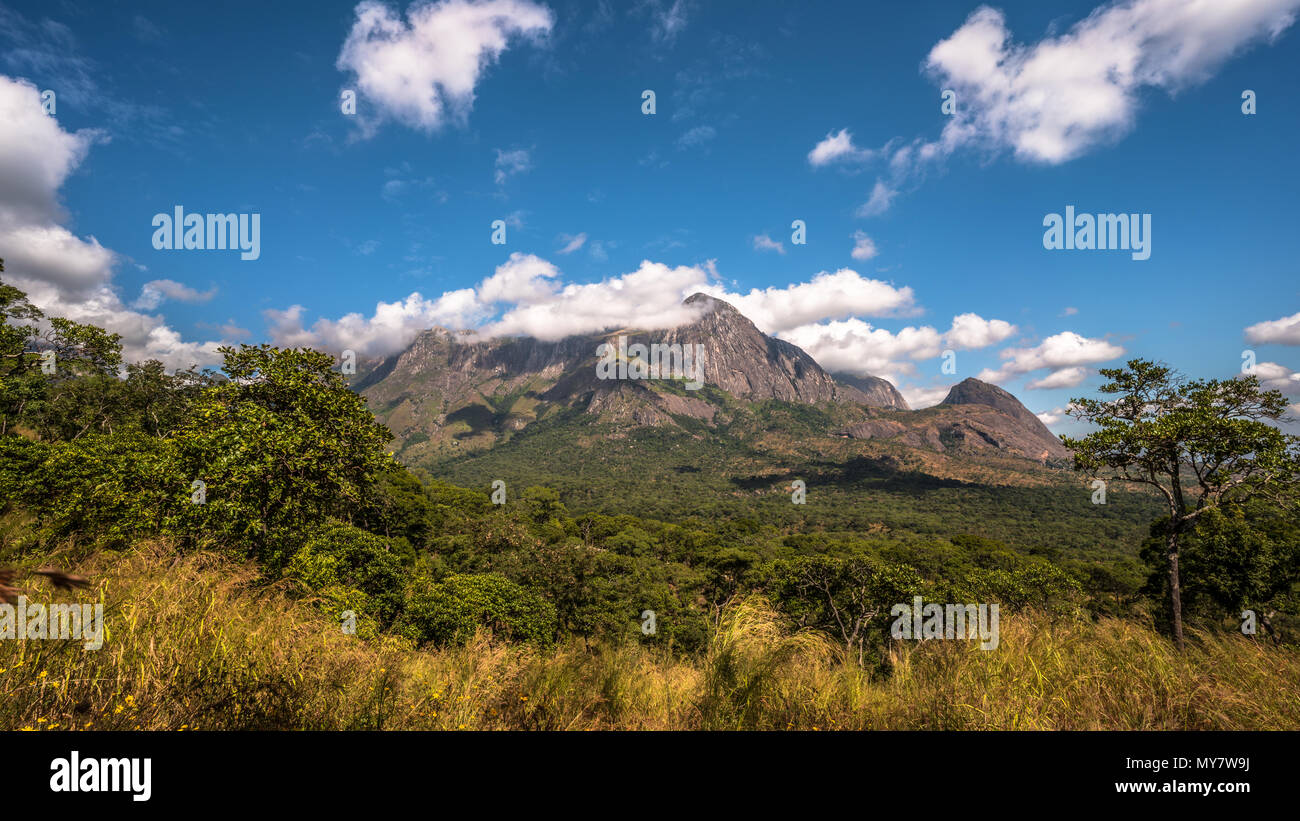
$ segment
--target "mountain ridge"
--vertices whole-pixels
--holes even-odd
[[[696,292],[682,303],[700,309],[697,319],[665,330],[620,329],[545,340],[529,337],[478,338],[473,332],[434,328],[421,332],[404,351],[364,365],[353,381],[354,388],[367,396],[377,417],[393,431],[400,457],[418,462],[490,448],[539,421],[573,410],[610,425],[722,430],[769,401],[824,409],[826,415],[818,434],[831,438],[886,441],[936,452],[1009,454],[1042,463],[1067,455],[1059,440],[1009,392],[975,379],[963,380],[938,406],[912,411],[896,387],[881,377],[828,372],[798,346],[763,333],[735,307],[715,297]],[[636,345],[696,346],[703,369],[703,388],[691,390],[690,373],[655,379],[604,378],[597,366],[600,351],[638,351]]]

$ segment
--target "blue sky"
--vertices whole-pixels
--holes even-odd
[[[1300,402],[1300,285],[1295,274],[1300,108],[1294,88],[1300,60],[1293,20],[1300,0],[994,3],[551,2],[491,0],[416,5],[225,3],[219,11],[181,3],[0,3],[0,107],[9,126],[0,154],[0,258],[39,306],[123,332],[128,355],[211,365],[221,342],[270,341],[379,355],[399,349],[420,329],[434,324],[556,336],[606,325],[664,326],[680,321],[680,297],[702,289],[733,302],[763,328],[803,346],[827,368],[887,376],[918,406],[938,401],[952,382],[975,375],[1007,387],[1059,431],[1061,406],[1101,384],[1096,371],[1134,356],[1162,359],[1195,376],[1233,376],[1250,348],[1262,378]],[[152,219],[179,205],[188,212],[260,214],[260,256],[244,262],[237,251],[155,249]],[[1080,212],[1151,214],[1151,252],[1045,250],[1043,218],[1070,205]],[[505,245],[491,243],[493,220],[507,222]],[[54,90],[54,117],[40,110],[41,90]],[[357,92],[356,114],[341,111],[342,91]],[[792,242],[792,221],[805,221],[807,244]],[[953,115],[940,110],[943,89],[955,90]],[[1242,113],[1244,89],[1255,91],[1256,114]],[[942,373],[943,351],[955,352],[956,374]],[[641,112],[645,89],[655,91],[655,114]]]

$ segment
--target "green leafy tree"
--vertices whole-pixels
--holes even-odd
[[[8,485],[22,505],[34,513],[39,530],[51,539],[98,543],[112,547],[125,547],[134,539],[163,532],[175,520],[189,489],[177,468],[174,443],[132,430],[109,434],[93,433],[68,442],[31,443],[26,454],[7,448],[0,458],[11,456],[29,463],[23,474],[10,478],[0,471],[0,485]],[[22,442],[21,437],[5,437]]]
[[[328,355],[316,351],[245,345],[221,349],[227,381],[205,388],[178,439],[186,478],[205,482],[206,502],[190,506],[190,530],[222,538],[229,544],[246,545],[251,553],[273,568],[283,567],[308,531],[328,518],[350,521],[372,503],[373,488],[380,474],[391,469],[394,463],[384,448],[392,434],[373,419],[362,398],[350,390]]]
[[[1186,577],[1184,588],[1185,604],[1191,609],[1208,610],[1218,619],[1226,612],[1235,620],[1247,609],[1254,611],[1268,634],[1276,640],[1280,639],[1276,618],[1279,611],[1293,610],[1297,601],[1296,588],[1300,581],[1300,525],[1289,511],[1256,499],[1245,505],[1231,504],[1206,512],[1184,536],[1182,563]],[[1164,591],[1168,578],[1156,568],[1162,557],[1163,540],[1157,535],[1145,544],[1142,553],[1154,570],[1146,588],[1151,591]]]
[[[1064,445],[1074,452],[1074,468],[1089,475],[1153,486],[1163,497],[1168,514],[1164,535],[1173,637],[1180,650],[1184,646],[1180,562],[1182,538],[1199,518],[1229,502],[1241,502],[1260,494],[1282,499],[1293,497],[1300,472],[1298,454],[1300,439],[1282,433],[1273,423],[1282,418],[1287,402],[1279,391],[1264,390],[1254,375],[1228,380],[1185,380],[1166,366],[1135,358],[1122,368],[1100,370],[1109,381],[1099,389],[1114,399],[1073,399],[1072,415],[1098,428],[1081,439],[1062,437]]]
[[[113,405],[114,379],[121,364],[120,337],[95,326],[57,317],[47,317],[28,301],[27,295],[16,287],[0,282],[0,434],[11,431],[19,421],[28,421],[47,438],[75,438],[108,419]],[[76,416],[76,422],[67,421],[60,429],[71,428],[70,435],[50,437],[48,419],[52,416]],[[53,374],[42,370],[43,356],[51,356]]]
[[[851,656],[856,652],[859,665],[866,666],[866,641],[885,635],[891,621],[890,610],[895,604],[911,602],[913,596],[921,594],[926,585],[914,569],[908,566],[860,558],[844,558],[824,556],[809,556],[773,562],[769,569],[769,588],[782,608],[802,627],[814,627],[835,634],[844,642],[846,651]]]

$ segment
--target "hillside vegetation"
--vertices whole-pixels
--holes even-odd
[[[1138,622],[1120,619],[1054,619],[1035,612],[1004,619],[999,650],[990,654],[958,641],[897,645],[891,653],[892,675],[876,677],[844,658],[842,649],[817,631],[792,632],[762,598],[741,598],[724,607],[701,652],[685,657],[629,642],[592,648],[572,639],[551,650],[493,640],[482,629],[461,645],[420,650],[396,636],[367,640],[342,634],[334,622],[286,585],[265,586],[254,567],[207,553],[180,556],[164,544],[151,543],[124,553],[99,555],[78,566],[109,604],[112,641],[99,653],[56,642],[0,642],[0,726],[22,729],[444,729],[820,729],[1294,729],[1300,722],[1300,649],[1202,633],[1181,656],[1164,637]]]
[[[512,452],[517,470],[502,487],[468,487],[407,470],[386,451],[391,437],[322,352],[255,346],[223,349],[223,371],[167,373],[158,362],[122,364],[118,338],[97,328],[43,315],[15,288],[0,287],[0,600],[102,602],[109,632],[99,651],[65,639],[0,640],[0,728],[765,728],[1010,727],[1295,728],[1300,522],[1282,499],[1225,500],[1180,528],[1182,614],[1188,631],[1181,653],[1166,639],[1166,525],[1138,500],[1099,507],[1051,482],[1007,485],[937,478],[918,464],[823,454],[805,506],[772,487],[791,477],[733,470],[745,452],[701,434],[695,451],[656,448],[653,440],[611,437],[582,453],[624,448],[620,469],[585,478],[573,442]],[[973,641],[913,641],[894,634],[892,608],[916,599],[1000,607],[1002,632],[995,650]],[[783,436],[815,407],[759,402],[763,428]],[[668,486],[622,472],[641,458],[679,465],[684,484]],[[532,484],[517,480],[529,463],[547,479],[564,458],[576,463],[578,483]],[[1260,635],[1243,635],[1240,618],[1244,608],[1259,614]],[[733,461],[717,471],[705,459],[715,453]]]

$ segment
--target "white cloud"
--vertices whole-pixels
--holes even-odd
[[[63,225],[65,217],[58,199],[60,189],[101,135],[94,131],[67,132],[42,108],[39,89],[25,81],[0,75],[0,186],[0,245],[6,265],[4,280],[27,292],[31,302],[48,314],[96,325],[121,335],[124,358],[131,362],[157,358],[170,368],[215,364],[220,359],[216,352],[219,342],[185,342],[162,318],[127,308],[112,284],[118,256],[92,236],[80,237]],[[164,280],[154,282],[157,294],[185,294],[184,286]]]
[[[865,278],[852,269],[843,268],[833,272],[821,271],[808,282],[792,284],[784,288],[770,287],[761,291],[754,289],[745,294],[731,294],[719,287],[710,286],[699,289],[713,296],[728,301],[766,333],[775,334],[801,326],[825,320],[844,319],[855,316],[906,316],[918,312],[911,287],[897,288],[886,282]]]
[[[580,249],[587,242],[587,234],[583,232],[576,235],[561,234],[559,239],[566,244],[557,253],[564,255],[572,253]]]
[[[906,360],[918,360],[936,357],[943,351],[942,335],[932,327],[904,327],[896,333],[876,327],[856,317],[843,320],[804,325],[781,332],[780,337],[802,348],[827,370],[858,375],[880,375],[898,371],[911,374],[915,367]]]
[[[481,282],[477,289],[477,300],[486,305],[501,303],[535,303],[550,299],[559,287],[555,283],[559,276],[559,270],[551,263],[534,255],[514,251],[506,262],[496,268],[494,274]]]
[[[915,410],[933,406],[942,402],[951,390],[952,385],[936,386],[899,385],[898,388],[911,408]]]
[[[947,346],[956,350],[983,348],[1004,341],[1018,331],[1016,326],[1003,320],[996,319],[986,320],[974,313],[966,313],[954,317],[952,327],[945,337]]]
[[[785,249],[782,242],[774,240],[766,234],[763,234],[753,237],[753,246],[755,250],[762,251],[766,251],[771,250],[783,255],[785,254]]]
[[[815,168],[834,163],[860,163],[869,161],[876,153],[868,149],[861,149],[853,144],[851,133],[846,128],[836,132],[831,132],[808,153],[808,161]]]
[[[644,259],[635,271],[588,284],[564,283],[557,267],[534,255],[516,252],[475,288],[450,292],[432,300],[415,293],[396,303],[380,302],[372,317],[352,314],[338,320],[320,319],[307,328],[301,306],[265,313],[273,340],[278,344],[319,345],[331,350],[351,349],[368,356],[385,355],[402,349],[422,330],[434,325],[474,329],[484,338],[507,335],[528,335],[550,340],[622,326],[649,329],[672,327],[698,319],[699,308],[682,306],[682,299],[699,291],[729,302],[767,333],[776,335],[799,326],[858,315],[895,316],[916,313],[912,290],[862,277],[850,269],[818,273],[811,281],[742,294],[731,293],[720,284],[712,264],[674,267]],[[905,346],[938,334],[931,329],[906,329],[900,333]]]
[[[931,49],[924,66],[939,88],[954,90],[956,107],[936,140],[895,138],[876,150],[855,148],[844,131],[829,134],[808,156],[815,166],[842,158],[863,161],[884,159],[886,168],[857,216],[872,217],[886,212],[899,192],[962,148],[994,154],[1009,150],[1018,161],[1047,164],[1063,163],[1128,133],[1136,121],[1142,90],[1155,87],[1171,94],[1209,79],[1228,58],[1260,41],[1273,41],[1293,23],[1300,0],[1123,0],[1104,4],[1064,32],[1028,45],[1014,43],[1002,12],[985,5],[976,9],[958,29]]]
[[[1295,395],[1300,394],[1300,372],[1296,372],[1280,364],[1271,362],[1258,362],[1255,368],[1255,374],[1259,379],[1262,386],[1268,389],[1277,390],[1289,395]]]
[[[567,284],[540,295],[535,288],[514,303],[499,319],[479,328],[481,336],[527,335],[550,340],[617,327],[633,327],[643,329],[669,328],[698,319],[699,309],[681,305],[683,298],[697,291],[703,291],[711,276],[710,268],[697,266],[669,266],[644,260],[636,271],[590,284]],[[533,257],[529,265],[548,264]]]
[[[1083,367],[1067,367],[1052,372],[1042,378],[1028,382],[1026,386],[1029,390],[1048,389],[1054,389],[1074,387],[1080,384],[1092,373],[1091,369]]]
[[[1060,315],[1060,316],[1065,317],[1076,315],[1078,312],[1077,308],[1070,306],[1065,307]]]
[[[496,148],[495,171],[494,178],[497,185],[502,185],[510,177],[525,172],[531,168],[531,162],[530,151],[523,149],[518,149],[510,151],[504,151]]]
[[[1030,387],[1062,387],[1077,384],[1087,375],[1080,366],[1111,360],[1123,354],[1124,349],[1103,339],[1084,337],[1076,333],[1067,331],[1046,338],[1039,345],[1029,348],[1009,348],[999,352],[1002,358],[1008,360],[997,370],[984,370],[977,378],[998,384],[1014,376],[1048,368],[1054,372],[1032,383]]]
[[[939,86],[956,91],[956,112],[944,128],[941,150],[968,143],[1012,150],[1018,159],[1051,164],[1065,162],[1101,143],[1116,139],[1134,126],[1141,88],[1154,87],[1171,93],[1206,80],[1232,55],[1260,40],[1271,40],[1292,24],[1300,0],[1238,0],[1231,2],[1172,0],[1134,0],[1104,4],[1059,36],[1048,37],[1031,46],[1013,43],[1002,12],[986,6],[978,8],[956,32],[933,47],[925,64]]]
[[[473,106],[475,90],[484,73],[517,38],[538,41],[551,31],[555,21],[549,8],[526,0],[449,0],[411,5],[404,21],[398,12],[382,3],[366,0],[355,7],[355,21],[336,60],[337,69],[351,73],[360,96],[374,107],[375,113],[361,124],[368,135],[386,118],[426,132],[437,131],[449,122],[464,122]],[[360,109],[358,119],[367,116]]]
[[[486,308],[477,298],[473,289],[463,289],[445,293],[431,301],[416,293],[396,302],[379,302],[370,318],[354,312],[335,320],[320,318],[308,329],[303,326],[304,306],[294,305],[284,311],[268,310],[263,312],[268,324],[268,332],[274,344],[284,347],[313,347],[336,353],[349,349],[362,356],[383,355],[404,349],[419,332],[434,326],[461,328],[482,320],[486,314]]]
[[[985,320],[972,312],[954,317],[952,327],[944,334],[930,326],[907,326],[895,333],[872,325],[855,317],[844,320],[808,324],[783,331],[778,336],[801,347],[829,371],[860,375],[913,374],[916,370],[913,362],[937,357],[946,349],[974,349],[996,344],[1016,332],[1016,327],[1002,320]]]
[[[894,199],[899,192],[878,178],[874,185],[867,202],[858,207],[856,214],[860,217],[873,217],[884,213],[890,208]]]
[[[202,292],[169,279],[162,279],[149,282],[142,286],[141,293],[133,305],[134,308],[144,310],[154,310],[167,299],[190,303],[199,303],[208,301],[214,297],[216,293],[215,287]]]
[[[1300,312],[1291,316],[1276,320],[1260,322],[1245,329],[1246,340],[1254,344],[1266,344],[1270,343],[1292,345],[1300,345]]]
[[[1067,417],[1067,408],[1059,407],[1049,411],[1041,412],[1036,414],[1037,418],[1049,427],[1058,423]]]
[[[852,259],[863,261],[868,260],[877,256],[878,252],[877,248],[874,242],[868,235],[861,231],[856,231],[852,236],[854,242],[854,246],[851,252]]]

